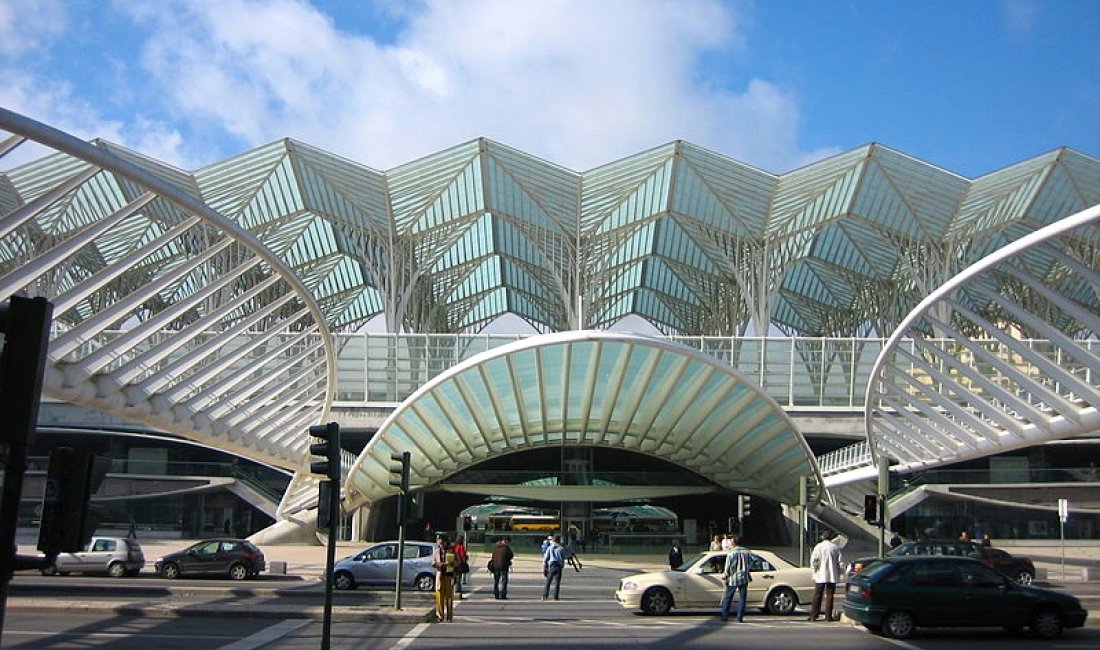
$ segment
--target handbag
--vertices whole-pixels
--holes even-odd
[[[495,574],[496,571],[494,563],[492,558],[490,557],[488,560],[486,567],[489,572]]]

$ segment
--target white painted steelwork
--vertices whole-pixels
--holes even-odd
[[[1100,325],[1100,208],[1099,204],[1021,238],[971,266],[929,295],[908,315],[886,345],[875,365],[868,388],[865,420],[872,457],[890,459],[893,471],[904,473],[981,457],[1050,441],[1100,431],[1100,346],[1095,344]],[[1032,337],[1048,341],[1044,347],[1026,344],[1022,339]],[[952,341],[933,344],[926,337],[932,334]]]

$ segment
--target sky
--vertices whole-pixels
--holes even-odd
[[[971,179],[1063,146],[1100,157],[1100,4],[1092,0],[729,0],[0,0],[0,106],[87,139],[101,138],[193,171],[281,138],[293,138],[382,171],[482,136],[581,172],[680,138],[775,174],[875,141]]]

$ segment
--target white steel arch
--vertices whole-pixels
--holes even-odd
[[[316,500],[315,481],[308,477],[306,427],[326,420],[335,383],[335,351],[321,306],[292,270],[254,235],[214,210],[167,167],[150,161],[147,167],[12,112],[0,108],[0,129],[13,134],[0,143],[0,161],[27,140],[55,152],[5,175],[0,194],[0,300],[16,294],[47,297],[55,307],[44,388],[46,395],[114,414],[297,473],[280,510],[293,500]]]
[[[892,470],[904,473],[989,455],[1052,440],[1100,431],[1100,280],[1100,208],[1098,204],[1015,241],[970,267],[933,292],[910,313],[887,342],[874,367],[868,387],[865,420],[872,459],[889,458]]]
[[[487,351],[456,366],[422,386],[388,417],[349,471],[346,486],[347,508],[354,508],[395,493],[388,472],[392,453],[412,452],[411,482],[420,487],[432,485],[478,462],[528,449],[550,446],[607,446],[655,456],[696,472],[723,487],[789,503],[797,502],[799,477],[805,475],[814,494],[821,481],[816,462],[803,437],[785,411],[750,380],[730,366],[696,350],[668,340],[602,331],[574,331],[533,337]]]

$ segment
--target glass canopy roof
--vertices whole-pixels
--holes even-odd
[[[811,487],[820,483],[817,466],[805,441],[783,409],[752,382],[731,367],[693,349],[666,340],[596,331],[576,331],[529,338],[482,354],[425,384],[386,420],[350,470],[346,487],[350,508],[395,493],[389,482],[390,454],[410,451],[412,483],[424,488],[478,462],[524,450],[550,446],[604,446],[653,455],[693,471],[724,488],[751,493],[788,503],[797,502],[799,477],[806,476]]]
[[[293,269],[316,297],[336,331],[352,330],[381,315],[389,331],[436,332],[478,331],[504,314],[516,314],[541,332],[606,328],[632,314],[670,334],[711,335],[766,333],[773,326],[793,335],[888,334],[925,295],[977,259],[1038,228],[1100,202],[1100,160],[1063,148],[971,180],[875,143],[781,175],[768,173],[680,140],[580,173],[486,139],[477,139],[382,173],[294,140],[280,140],[189,174],[104,141],[95,144],[181,187],[256,236]],[[0,174],[0,203],[13,206],[30,201],[80,168],[60,153]],[[61,235],[111,213],[109,179],[96,177],[40,221],[43,232]],[[123,231],[98,243],[95,254],[109,258],[136,234]]]

